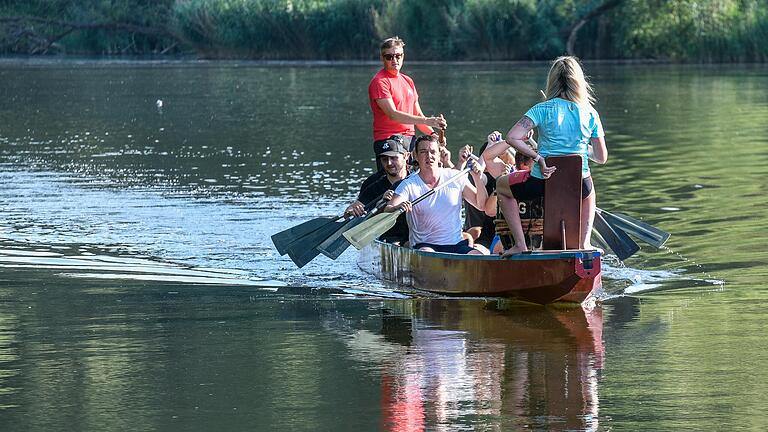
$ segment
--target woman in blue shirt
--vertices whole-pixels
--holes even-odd
[[[522,183],[509,185],[510,177],[502,176],[497,179],[497,190],[500,205],[513,237],[515,244],[504,252],[504,257],[527,251],[518,210],[517,200],[529,200],[543,196],[544,190],[544,181],[557,169],[546,165],[545,157],[557,155],[580,155],[582,159],[582,198],[580,248],[591,249],[590,239],[596,203],[588,162],[589,158],[599,164],[606,163],[608,154],[600,118],[593,106],[594,96],[577,58],[570,56],[556,58],[548,72],[545,100],[529,109],[507,134],[505,145],[494,146],[490,151],[503,152],[510,145],[518,152],[533,158],[535,162],[530,178]],[[525,143],[534,128],[538,129],[539,143],[537,152]]]

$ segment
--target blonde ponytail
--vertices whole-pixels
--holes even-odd
[[[585,76],[577,58],[572,56],[561,56],[554,60],[548,74],[546,90],[544,94],[545,101],[557,97],[580,104],[586,104],[593,105],[595,101],[592,88]]]

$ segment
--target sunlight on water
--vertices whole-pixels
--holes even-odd
[[[11,92],[36,86],[28,104],[3,112],[4,181],[15,183],[8,201],[25,207],[30,219],[11,210],[14,226],[1,228],[18,240],[56,244],[81,237],[84,244],[107,245],[194,266],[241,269],[254,275],[300,285],[321,279],[329,267],[338,272],[339,279],[365,288],[369,282],[358,271],[351,251],[334,262],[320,257],[300,271],[272,251],[268,234],[314,217],[336,214],[355,196],[358,185],[373,169],[369,140],[370,118],[361,114],[359,101],[333,88],[306,90],[313,77],[310,69],[220,64],[197,76],[194,66],[159,62],[147,68],[131,68],[136,76],[126,80],[120,62],[103,67],[85,61],[83,69],[66,69],[68,82],[48,80],[45,64],[29,64],[24,74],[6,73],[4,84]],[[716,68],[695,70],[685,67],[633,67],[589,65],[598,87],[599,105],[608,135],[611,162],[594,168],[599,203],[647,218],[674,233],[673,249],[706,264],[714,257],[699,258],[699,251],[712,249],[715,236],[706,236],[728,224],[710,203],[717,202],[719,208],[738,208],[731,197],[759,193],[759,187],[732,183],[729,194],[719,186],[730,170],[715,157],[726,142],[738,152],[748,176],[767,158],[742,141],[763,142],[762,132],[749,122],[767,111],[750,89],[760,88],[760,71],[745,67],[738,85]],[[538,88],[546,67],[542,64],[507,66],[490,64],[445,68],[413,64],[411,71],[420,77],[420,93],[429,94],[430,106],[448,114],[453,125],[448,137],[451,147],[480,142],[489,130],[509,128],[509,113],[520,112],[538,97],[534,91],[511,94],[503,111],[487,105],[478,94],[495,94],[514,75],[520,88]],[[752,104],[737,133],[725,135],[709,124],[731,105],[740,107]],[[658,253],[644,253],[631,267],[676,272],[680,266]],[[369,80],[369,66],[333,69],[353,88],[364,88]],[[729,251],[742,266],[756,267],[766,253],[744,255],[741,248]],[[294,122],[310,133],[286,134],[274,125]],[[734,274],[720,275],[702,263],[707,280],[724,281]],[[757,208],[742,226],[748,230],[759,224]],[[702,93],[686,91],[678,85],[690,78]],[[678,117],[696,128],[682,128],[671,120]],[[439,82],[450,87],[451,92],[434,91]],[[699,103],[720,93],[717,104]],[[700,161],[691,165],[682,155]],[[46,199],[50,205],[32,209]],[[99,79],[102,85],[94,87],[91,79]],[[189,93],[190,84],[199,92]],[[463,80],[471,76],[471,87]]]
[[[181,266],[138,258],[127,258],[89,254],[85,255],[67,256],[60,253],[40,251],[30,251],[15,249],[0,249],[0,268],[61,270],[60,276],[101,279],[119,279],[210,284],[255,286],[274,289],[287,286],[284,282],[265,280],[249,280],[246,273],[221,269],[204,270],[199,268],[185,268]],[[80,272],[71,272],[76,269]]]
[[[272,213],[284,203],[265,199],[255,205],[243,205],[228,199],[190,199],[175,192],[167,194],[161,189],[128,190],[102,189],[85,177],[60,176],[49,172],[28,172],[0,170],[0,178],[6,183],[0,190],[0,198],[13,199],[16,204],[5,212],[6,225],[1,232],[6,239],[31,246],[45,244],[92,244],[101,249],[112,249],[112,253],[156,256],[167,261],[184,263],[193,268],[209,268],[240,273],[243,278],[254,280],[280,278],[283,284],[290,282],[289,276],[296,273],[295,269],[285,268],[287,259],[275,254],[268,239],[272,228],[275,232],[305,217],[300,215],[296,219]],[[303,270],[304,274],[317,274],[320,279],[344,281],[342,272],[330,277],[319,269],[324,268],[323,257]],[[65,262],[27,260],[26,265],[83,265],[82,257],[68,257]],[[127,271],[135,271],[138,267],[132,262],[120,257],[119,265]],[[265,216],[276,217],[273,223],[255,224],[251,220],[263,220]],[[274,260],[281,267],[272,269],[264,264]],[[90,260],[93,265],[102,265],[109,259],[105,257],[102,261]],[[357,272],[353,259],[349,264],[353,272]],[[304,211],[325,211],[310,208]],[[347,259],[354,258],[354,254],[347,254]]]
[[[621,262],[609,254],[602,262],[603,277],[609,280],[605,282],[604,295],[599,299],[605,301],[617,296],[695,288],[706,290],[720,289],[727,283],[723,280],[716,278],[696,265],[699,270],[688,271],[685,267],[695,263],[670,249],[666,246],[662,246],[662,250],[677,257],[681,264],[679,268],[672,268],[668,270],[655,270],[636,268]],[[632,264],[633,258],[627,260]]]
[[[288,288],[309,286],[338,288],[347,294],[396,298],[403,295],[377,281],[373,283],[357,269],[354,250],[350,248],[334,264],[334,272],[327,273],[328,258],[320,256],[303,269],[295,269],[288,259],[274,253],[266,237],[315,215],[327,215],[344,203],[335,201],[315,204],[316,208],[305,206],[297,216],[280,217],[265,225],[252,225],[250,220],[270,217],[283,206],[279,201],[263,199],[255,207],[245,198],[207,199],[190,201],[185,192],[156,186],[122,191],[113,187],[121,184],[97,177],[61,175],[45,171],[27,172],[0,169],[0,177],[5,184],[0,193],[16,200],[18,208],[6,214],[14,226],[3,227],[10,240],[26,242],[62,243],[88,241],[119,256],[97,255],[81,247],[79,256],[65,256],[58,252],[0,250],[0,266],[21,268],[82,269],[88,273],[59,273],[66,277],[170,281],[190,283],[247,285]],[[678,283],[665,286],[665,282],[691,280],[682,269],[648,270],[628,267],[609,255],[604,258],[604,300],[620,295],[675,289]],[[129,254],[154,255],[173,262],[182,262],[190,267],[134,259],[123,255]],[[692,262],[664,247],[666,251],[680,258],[684,264]],[[250,250],[255,250],[259,259],[249,259]],[[718,279],[707,275],[707,279],[722,284]],[[251,243],[261,244],[263,248],[254,249]],[[250,238],[235,234],[251,232]],[[228,224],[220,224],[222,215]],[[262,231],[268,226],[274,231]],[[212,271],[200,271],[207,266]],[[190,253],[193,249],[204,253]],[[139,226],[144,233],[135,230]]]
[[[646,248],[622,264],[609,256],[603,261],[604,302],[580,308],[539,307],[492,299],[449,299],[398,290],[361,273],[351,248],[334,261],[320,255],[301,270],[272,247],[270,235],[311,219],[339,214],[356,195],[361,181],[373,172],[370,115],[364,91],[379,64],[328,65],[231,62],[60,61],[56,60],[0,60],[0,125],[0,422],[3,430],[479,430],[711,430],[764,430],[766,350],[764,332],[768,255],[764,234],[768,229],[766,73],[764,65],[585,64],[595,86],[610,153],[610,162],[593,170],[599,206],[635,216],[674,234],[663,251]],[[454,150],[467,143],[478,147],[490,130],[507,130],[538,99],[548,64],[407,64],[408,73],[416,80],[425,113],[444,112],[449,119],[448,146]],[[317,85],[331,76],[335,85]]]
[[[663,246],[662,250],[675,257],[687,267],[693,266],[692,271],[690,271],[690,277],[699,276],[704,277],[704,280],[714,285],[724,285],[726,284],[725,280],[719,279],[704,269],[702,265],[697,263],[691,259],[684,256],[680,253],[676,252],[667,246]]]

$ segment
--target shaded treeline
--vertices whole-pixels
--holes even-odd
[[[708,62],[765,61],[768,55],[768,14],[768,2],[761,0],[124,0],[0,0],[0,52],[7,54],[47,54],[56,53],[109,55],[122,54],[192,53],[207,58],[292,59],[376,59],[379,40],[397,34],[406,40],[409,58],[427,60],[523,60],[548,59],[566,52],[593,59],[653,59]]]

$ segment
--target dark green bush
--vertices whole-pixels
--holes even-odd
[[[30,16],[81,23],[126,23],[149,31],[101,28],[73,31],[55,45],[63,52],[100,54],[151,53],[176,48],[170,52],[193,52],[200,56],[214,58],[295,59],[376,59],[379,40],[397,34],[406,40],[410,59],[437,60],[535,60],[550,59],[565,52],[569,30],[581,17],[604,2],[599,0],[31,0],[22,2],[0,1],[0,16]],[[765,61],[768,56],[768,4],[763,0],[626,0],[581,27],[575,47],[576,54],[586,58],[651,59],[710,62]],[[33,51],[34,39],[13,38],[19,29],[6,22],[0,36],[0,52],[13,53]],[[34,24],[34,29],[43,36],[61,33],[63,26]]]

